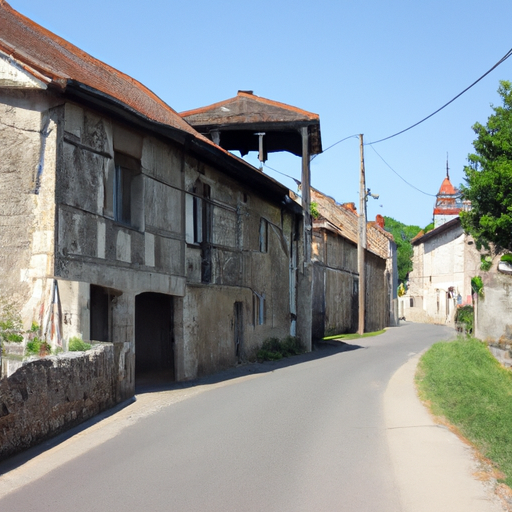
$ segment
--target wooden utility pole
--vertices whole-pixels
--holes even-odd
[[[358,302],[359,306],[358,325],[358,334],[364,334],[365,318],[365,260],[366,238],[366,191],[365,176],[364,157],[363,134],[360,134],[360,196],[358,229],[359,233],[358,242],[358,269],[359,279]]]

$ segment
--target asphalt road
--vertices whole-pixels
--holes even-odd
[[[33,452],[23,464],[18,459],[0,467],[0,512],[29,511],[149,511],[245,511],[358,511],[403,511],[399,488],[391,462],[383,411],[383,394],[392,375],[410,358],[437,341],[453,337],[453,331],[445,327],[407,323],[380,336],[355,340],[353,345],[328,347],[281,362],[241,367],[191,385],[178,385],[158,393],[141,392],[133,404],[42,453]]]

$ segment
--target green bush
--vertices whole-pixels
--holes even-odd
[[[310,213],[312,218],[316,220],[317,219],[320,217],[320,214],[318,210],[318,204],[315,202],[311,202],[310,205]]]
[[[43,340],[35,336],[33,339],[27,342],[26,349],[26,355],[29,356],[37,355],[39,356],[43,356],[51,354],[51,348],[50,344]]]
[[[81,338],[77,337],[73,337],[71,338],[70,338],[68,347],[69,351],[85,351],[90,349],[92,344],[84,342]]]
[[[471,286],[474,293],[476,293],[482,298],[484,297],[483,286],[483,282],[481,277],[480,276],[476,276],[471,279]]]
[[[466,332],[469,335],[473,333],[474,319],[474,310],[473,306],[469,305],[465,305],[457,308],[455,315],[455,322],[460,324],[464,324]]]
[[[0,345],[6,342],[11,342],[20,343],[24,340],[23,336],[24,332],[20,314],[16,312],[14,304],[9,302],[2,301],[0,304]]]
[[[278,360],[282,358],[300,354],[305,352],[305,348],[298,338],[293,336],[288,336],[282,339],[276,337],[272,337],[265,340],[261,348],[257,353],[257,357],[258,361],[273,360]]]
[[[481,258],[481,262],[480,269],[483,271],[489,271],[492,265],[492,260],[491,256],[483,256],[482,254]]]

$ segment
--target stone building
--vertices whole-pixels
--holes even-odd
[[[311,197],[318,214],[313,221],[313,242],[312,249],[313,271],[313,336],[318,339],[328,334],[353,333],[358,330],[359,290],[359,280],[357,256],[358,234],[358,216],[352,203],[341,205],[331,198],[312,188]],[[369,222],[367,228],[367,248],[365,252],[366,299],[365,304],[365,332],[377,331],[391,325],[396,325],[396,286],[393,282],[397,280],[396,263],[396,245],[391,234],[383,230],[383,218],[381,223]]]
[[[302,209],[290,198],[288,189],[197,132],[169,106],[138,82],[90,56],[13,10],[6,2],[0,2],[0,173],[0,270],[3,276],[0,286],[2,297],[12,297],[22,314],[27,329],[33,321],[54,346],[65,346],[71,336],[114,343],[117,401],[133,395],[136,375],[158,371],[167,379],[185,380],[220,370],[255,352],[267,336],[285,336],[303,321],[297,311],[295,284],[303,268]]]
[[[480,254],[472,238],[462,230],[459,214],[465,206],[461,200],[459,192],[452,186],[448,173],[439,190],[433,213],[435,228],[427,233],[420,232],[411,242],[413,247],[413,269],[409,275],[407,294],[400,299],[400,315],[410,321],[453,325],[456,305],[472,304],[471,278],[479,273],[480,265]]]

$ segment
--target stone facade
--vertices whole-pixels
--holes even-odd
[[[501,273],[497,270],[498,261],[495,261],[493,265],[489,271],[480,273],[483,283],[483,297],[479,296],[476,297],[475,319],[475,336],[480,339],[484,340],[498,347],[506,348],[507,354],[512,347],[512,275]],[[511,366],[509,356],[507,365]],[[497,256],[496,260],[500,260]]]
[[[318,217],[313,223],[313,242],[312,246],[313,272],[313,336],[318,339],[328,334],[338,334],[358,331],[358,302],[359,278],[357,260],[358,228],[358,216],[352,208],[337,204],[334,200],[312,188],[311,197],[319,213]],[[367,249],[365,253],[366,298],[365,303],[365,332],[380,330],[390,325],[393,299],[393,275],[393,257],[397,257],[393,250],[394,242],[391,236],[374,223],[367,223]]]
[[[66,349],[70,337],[112,343],[116,402],[134,395],[136,375],[154,371],[169,380],[187,380],[225,368],[254,355],[266,337],[302,333],[309,324],[298,313],[297,283],[304,272],[302,210],[289,196],[288,189],[200,135],[177,114],[142,85],[69,45],[62,49],[60,40],[32,24],[2,3],[0,21],[12,27],[9,35],[20,48],[26,45],[23,63],[3,53],[0,43],[0,207],[3,213],[0,228],[0,270],[5,277],[0,284],[2,297],[10,297],[23,319],[25,330],[36,324],[40,335],[54,346]],[[75,55],[73,60],[65,60],[69,52]]]

